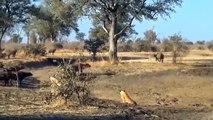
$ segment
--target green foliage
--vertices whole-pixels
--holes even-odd
[[[157,35],[155,31],[152,29],[145,31],[144,34],[144,40],[148,41],[150,44],[150,45],[153,44],[154,44],[154,43],[157,39]]]
[[[78,40],[82,42],[83,40],[84,42],[84,37],[86,36],[85,33],[79,32],[77,33],[75,38]]]
[[[135,0],[124,0],[110,1],[94,0],[96,1],[91,0],[89,1],[85,0],[81,0],[81,1],[76,2],[76,5],[83,9],[85,13],[86,14],[91,16],[96,25],[100,25],[108,35],[109,37],[109,44],[110,42],[109,51],[109,57],[112,62],[118,61],[117,60],[117,40],[123,37],[128,33],[127,31],[131,30],[133,27],[132,23],[135,19],[141,22],[142,22],[143,19],[155,20],[160,16],[169,16],[170,13],[175,11],[174,9],[176,5],[180,6],[182,2],[182,0],[169,0],[157,1]]]
[[[105,42],[103,40],[99,39],[88,39],[90,40],[85,40],[85,44],[84,48],[90,52],[92,52],[93,61],[94,60],[96,60],[96,53],[101,51],[102,49],[102,44],[103,46]]]
[[[33,55],[34,56],[39,56],[37,55],[41,56],[45,56],[46,54],[46,49],[43,44],[28,44],[30,45],[26,45],[25,48],[24,47],[27,56]]]
[[[171,42],[168,38],[164,38],[162,41],[162,46],[161,47],[164,52],[169,52],[173,51],[173,47]]]
[[[134,51],[139,52],[144,51],[148,52],[146,51],[150,51],[150,47],[151,47],[149,43],[150,42],[142,39],[137,39],[134,44],[133,47]]]
[[[16,34],[13,34],[11,38],[8,42],[9,43],[21,43],[22,41],[22,37],[21,39],[20,35]]]
[[[30,23],[29,25],[31,30],[35,30],[36,32],[39,36],[40,40],[44,40],[49,39],[52,41],[57,41],[59,38],[59,36],[68,36],[71,32],[71,30],[73,30],[77,32],[78,30],[77,20],[79,16],[79,14],[76,10],[75,12],[75,7],[69,2],[60,1],[52,0],[44,0],[42,5],[37,8],[33,13],[34,17],[31,18]]]
[[[0,35],[0,48],[1,46],[1,42],[4,35],[7,32],[14,27],[15,27],[15,24],[24,23],[28,17],[27,15],[32,8],[31,0],[1,0],[0,3]]]
[[[108,37],[108,34],[104,31],[100,25],[99,26],[95,26],[91,28],[90,29],[89,34],[89,38],[97,38],[101,39],[105,41],[107,41]]]
[[[119,42],[118,47],[118,51],[121,52],[129,52],[133,51],[133,45],[134,43],[130,40],[126,41],[123,41]]]

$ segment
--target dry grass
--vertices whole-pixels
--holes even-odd
[[[159,115],[171,117],[169,119],[175,119],[174,114],[179,114],[176,119],[183,119],[192,115],[196,110],[205,109],[213,110],[213,97],[211,93],[213,90],[213,83],[212,79],[213,75],[212,68],[213,53],[207,50],[192,50],[190,54],[183,58],[180,64],[171,64],[171,58],[170,53],[166,53],[165,63],[156,62],[153,58],[148,58],[154,53],[147,53],[143,52],[137,53],[132,52],[126,53],[119,53],[119,57],[125,58],[126,55],[128,58],[142,57],[142,59],[122,59],[120,63],[116,65],[112,65],[106,61],[88,62],[92,67],[84,70],[84,72],[93,73],[97,75],[90,85],[92,95],[97,98],[111,100],[117,102],[121,102],[119,90],[126,90],[135,101],[141,106],[152,106],[149,108],[154,108],[154,112],[158,112],[156,108],[167,109],[169,106],[172,111],[182,108],[189,109],[189,111],[175,111],[178,113],[170,112],[161,112]],[[45,66],[45,67],[26,69],[34,73],[33,77],[39,81],[39,87],[35,89],[19,89],[12,87],[8,87],[0,86],[1,94],[0,107],[1,109],[0,114],[13,115],[22,114],[22,115],[45,112],[60,113],[69,111],[68,114],[84,113],[89,115],[111,113],[111,114],[115,112],[115,110],[104,109],[96,107],[86,106],[78,110],[66,106],[64,101],[60,100],[57,100],[49,105],[45,104],[44,96],[50,89],[50,84],[49,77],[56,71],[57,67],[53,66]],[[55,56],[60,56],[69,57],[74,55],[78,56],[80,54],[69,50],[58,50]],[[9,100],[5,98],[6,94],[10,94]],[[90,56],[85,51],[84,56]],[[205,111],[198,115],[199,116],[203,115]],[[195,67],[198,64],[203,66]],[[24,60],[27,62],[31,60]]]

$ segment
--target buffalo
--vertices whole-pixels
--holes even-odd
[[[8,50],[10,49],[4,49],[6,50],[2,51],[2,53],[4,57],[8,57],[9,60],[10,56],[15,57],[18,50],[16,49]]]
[[[157,62],[158,61],[163,63],[164,59],[164,54],[162,53],[156,53],[158,54],[154,54],[154,56]]]
[[[4,82],[4,84],[5,86],[12,85],[12,80],[17,80],[18,77],[18,81],[16,82],[18,82],[18,86],[22,84],[21,83],[25,78],[34,75],[30,72],[28,72],[20,71],[16,73],[17,72],[9,72],[5,69],[0,68],[0,80],[3,80]]]
[[[76,64],[72,65],[72,68],[75,70],[73,71],[80,72],[82,73],[84,68],[85,69],[91,67],[91,65],[87,63],[86,64],[80,63],[81,64]]]

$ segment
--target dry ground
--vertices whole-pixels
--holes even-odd
[[[165,63],[159,63],[150,57],[150,53],[118,53],[122,62],[117,65],[111,65],[106,62],[89,62],[93,66],[85,70],[84,72],[94,73],[98,75],[90,84],[91,91],[93,96],[99,99],[108,101],[121,102],[119,94],[119,90],[126,90],[129,94],[138,104],[142,108],[153,112],[151,113],[156,117],[148,117],[144,116],[135,117],[135,119],[147,119],[190,120],[203,120],[207,119],[208,120],[213,119],[213,53],[208,51],[192,51],[188,56],[183,58],[180,64],[171,64],[171,58],[169,57],[169,53],[166,53]],[[133,119],[119,114],[123,110],[112,108],[114,107],[105,108],[93,106],[77,107],[53,107],[53,104],[47,105],[45,101],[45,95],[50,91],[50,82],[48,78],[50,76],[56,71],[57,67],[48,64],[42,61],[31,62],[32,67],[29,67],[25,70],[30,71],[34,74],[32,78],[26,79],[24,83],[27,87],[20,88],[0,86],[0,119],[35,118],[40,119],[44,118],[49,119],[87,119]],[[67,52],[62,55],[74,55],[71,53],[67,53]],[[55,56],[59,56],[63,53],[58,52]],[[106,104],[102,102],[101,104]]]

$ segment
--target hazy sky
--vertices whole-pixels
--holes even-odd
[[[167,20],[160,18],[156,21],[149,21],[145,20],[141,23],[134,21],[135,26],[135,30],[139,33],[136,37],[143,37],[143,33],[148,29],[154,28],[160,38],[166,37],[174,34],[175,33],[179,33],[185,38],[191,41],[202,40],[213,40],[213,9],[212,4],[213,6],[213,0],[183,0],[182,7],[176,7],[176,13],[171,13],[171,18],[167,18]],[[80,31],[85,33],[87,34],[91,26],[90,22],[89,21],[84,19],[84,20],[79,21],[79,25]],[[70,35],[70,39],[74,39],[74,34]]]

